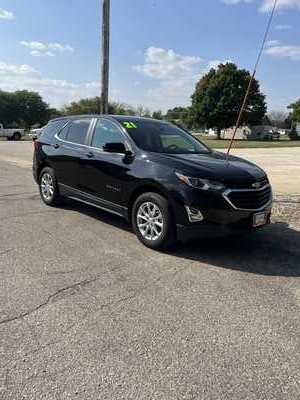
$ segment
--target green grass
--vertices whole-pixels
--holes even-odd
[[[287,137],[281,137],[279,141],[264,140],[266,141],[260,140],[234,140],[233,148],[271,148],[294,147],[300,147],[300,140],[291,140]],[[230,140],[224,139],[219,140],[213,137],[209,139],[207,136],[199,135],[194,135],[199,139],[211,148],[220,149],[225,149],[229,147]]]

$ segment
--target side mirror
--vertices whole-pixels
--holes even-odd
[[[117,153],[127,155],[131,154],[131,151],[127,150],[124,144],[124,143],[119,142],[121,143],[107,143],[103,146],[103,150],[110,153]]]

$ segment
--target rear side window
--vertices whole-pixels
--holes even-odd
[[[88,131],[91,121],[91,119],[85,119],[87,118],[83,119],[74,120],[66,127],[68,131],[60,133],[62,134],[64,139],[70,142],[78,144],[84,144]]]
[[[59,120],[57,121],[49,122],[47,126],[43,129],[41,134],[40,139],[45,140],[51,140],[58,131],[66,124],[67,120]]]
[[[97,122],[92,140],[92,147],[103,149],[103,146],[108,143],[124,143],[125,139],[122,133],[118,127],[113,123],[110,121],[102,119],[99,119]]]

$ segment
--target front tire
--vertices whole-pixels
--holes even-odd
[[[60,197],[57,181],[54,170],[52,168],[46,167],[41,172],[39,179],[39,185],[40,195],[44,203],[49,206],[54,206],[58,205],[61,201],[61,195]]]
[[[166,198],[156,193],[148,192],[138,197],[134,204],[132,212],[132,225],[135,233],[139,240],[146,246],[155,250],[164,249],[172,246],[176,240],[176,228],[170,207]]]

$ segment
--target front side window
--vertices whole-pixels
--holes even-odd
[[[166,122],[160,122],[148,120],[144,120],[127,121],[120,121],[138,147],[144,150],[152,152],[171,154],[193,154],[206,153],[210,151],[206,146],[197,140],[190,134],[174,125]]]
[[[67,141],[78,144],[85,144],[85,141],[91,121],[91,119],[84,118],[84,119],[73,120],[68,126],[67,133],[66,131],[63,135]]]
[[[102,149],[108,143],[125,143],[125,139],[122,133],[119,128],[115,124],[108,120],[103,119],[99,119],[96,124],[95,129],[92,140],[91,146],[97,148]]]

